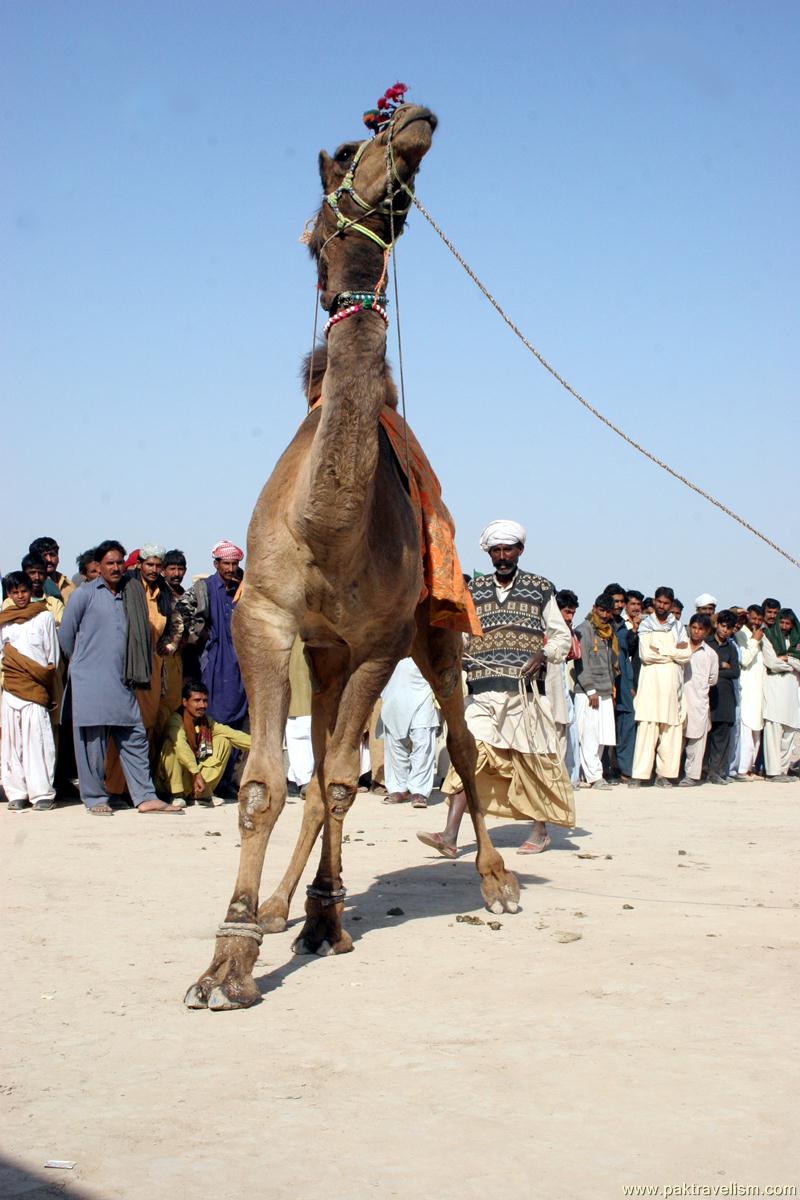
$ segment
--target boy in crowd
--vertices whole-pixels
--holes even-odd
[[[9,811],[21,811],[29,801],[35,811],[46,811],[55,808],[55,743],[50,713],[55,704],[59,650],[55,619],[44,603],[33,599],[31,582],[23,572],[11,572],[2,582],[12,605],[0,612],[0,638],[3,672],[1,773]]]
[[[717,682],[719,675],[719,659],[706,640],[711,633],[711,619],[708,614],[697,612],[691,618],[688,631],[692,657],[684,666],[684,694],[686,706],[685,743],[685,759],[684,774],[679,787],[700,786],[707,736],[711,725],[709,711],[709,691]]]

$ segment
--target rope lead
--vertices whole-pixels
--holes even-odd
[[[565,390],[598,420],[639,453],[729,517],[799,569],[800,561],[737,513],[646,449],[598,410],[573,388],[530,342],[462,257],[413,192],[396,173],[390,141],[387,147],[387,159],[399,184],[435,231],[464,270],[507,325],[528,350]]]

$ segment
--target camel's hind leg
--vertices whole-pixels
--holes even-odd
[[[324,824],[320,864],[307,896],[305,924],[293,946],[294,953],[323,955],[344,953],[352,949],[352,940],[341,924],[345,893],[341,873],[341,850],[344,819],[356,795],[359,775],[359,746],[375,701],[388,680],[408,641],[404,630],[398,638],[399,651],[364,663],[353,672],[344,689],[334,732],[327,749],[324,764]]]
[[[478,845],[476,866],[481,879],[481,892],[487,908],[494,913],[506,912],[515,913],[519,906],[519,885],[515,875],[506,869],[502,857],[493,845],[487,831],[483,815],[479,809],[475,781],[476,751],[474,739],[466,724],[461,683],[461,663],[462,637],[460,633],[428,625],[426,607],[422,606],[418,612],[418,622],[412,653],[415,662],[432,687],[447,724],[447,746],[452,762],[462,781]]]
[[[316,648],[310,652],[317,691],[312,695],[312,742],[315,766],[315,773],[307,787],[301,827],[287,870],[272,895],[258,909],[258,923],[264,933],[278,933],[286,929],[291,901],[324,821],[323,782],[323,769],[327,748],[334,731],[341,697],[346,682],[349,654],[347,648]]]
[[[252,745],[239,793],[240,864],[236,883],[224,923],[217,936],[214,956],[210,967],[189,990],[184,1001],[192,1008],[226,1009],[247,1007],[261,998],[252,974],[262,936],[256,922],[259,886],[267,844],[272,830],[284,805],[286,796],[282,748],[289,699],[288,662],[295,631],[291,617],[246,587],[234,618],[234,639],[249,702]]]

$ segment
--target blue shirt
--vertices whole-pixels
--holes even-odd
[[[113,593],[100,577],[75,590],[69,598],[58,633],[62,650],[69,658],[69,680],[74,725],[83,726],[134,726],[142,720],[135,692],[124,683],[128,628],[122,592]]]

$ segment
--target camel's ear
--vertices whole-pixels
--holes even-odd
[[[327,193],[333,189],[332,174],[334,166],[334,160],[329,156],[325,150],[321,150],[319,154],[319,168],[320,176],[324,191]]]

